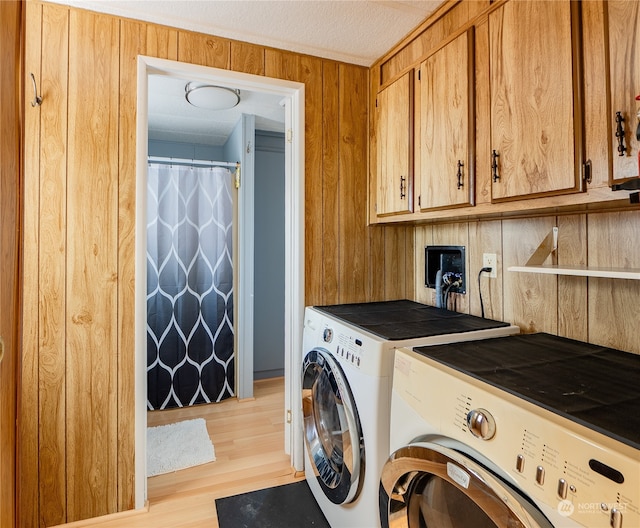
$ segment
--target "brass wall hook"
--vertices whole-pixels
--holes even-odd
[[[31,78],[32,80],[34,92],[34,100],[30,102],[32,107],[39,106],[42,104],[42,97],[37,94],[37,88],[35,78],[33,73],[30,73]]]

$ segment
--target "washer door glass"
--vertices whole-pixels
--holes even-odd
[[[342,369],[330,353],[323,349],[315,349],[307,354],[303,362],[302,383],[302,401],[305,445],[315,474],[325,494],[333,503],[342,504],[355,500],[361,483],[364,466],[364,443],[357,411],[353,398]]]
[[[393,453],[384,467],[381,478],[380,511],[382,527],[433,528],[554,528],[548,519],[525,497],[499,479],[484,467],[460,452],[433,443],[416,443],[402,448]]]

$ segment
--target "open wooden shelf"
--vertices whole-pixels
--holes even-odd
[[[524,266],[509,266],[507,271],[517,272],[562,275],[595,277],[640,280],[640,269],[610,268],[602,268],[583,266],[536,265],[528,265]]]

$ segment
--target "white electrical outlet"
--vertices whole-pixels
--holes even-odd
[[[486,273],[487,276],[491,278],[497,278],[497,258],[496,254],[490,253],[483,253],[483,267],[491,267],[491,272]]]

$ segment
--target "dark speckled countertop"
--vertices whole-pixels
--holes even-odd
[[[471,342],[415,348],[414,350],[439,362],[515,395],[640,450],[640,355],[625,352],[543,333],[503,337]]]
[[[497,328],[508,326],[508,323],[493,320],[447,310],[406,300],[396,300],[367,303],[360,303],[325,306],[315,306],[316,309],[356,326],[361,329],[388,340],[393,341]]]

